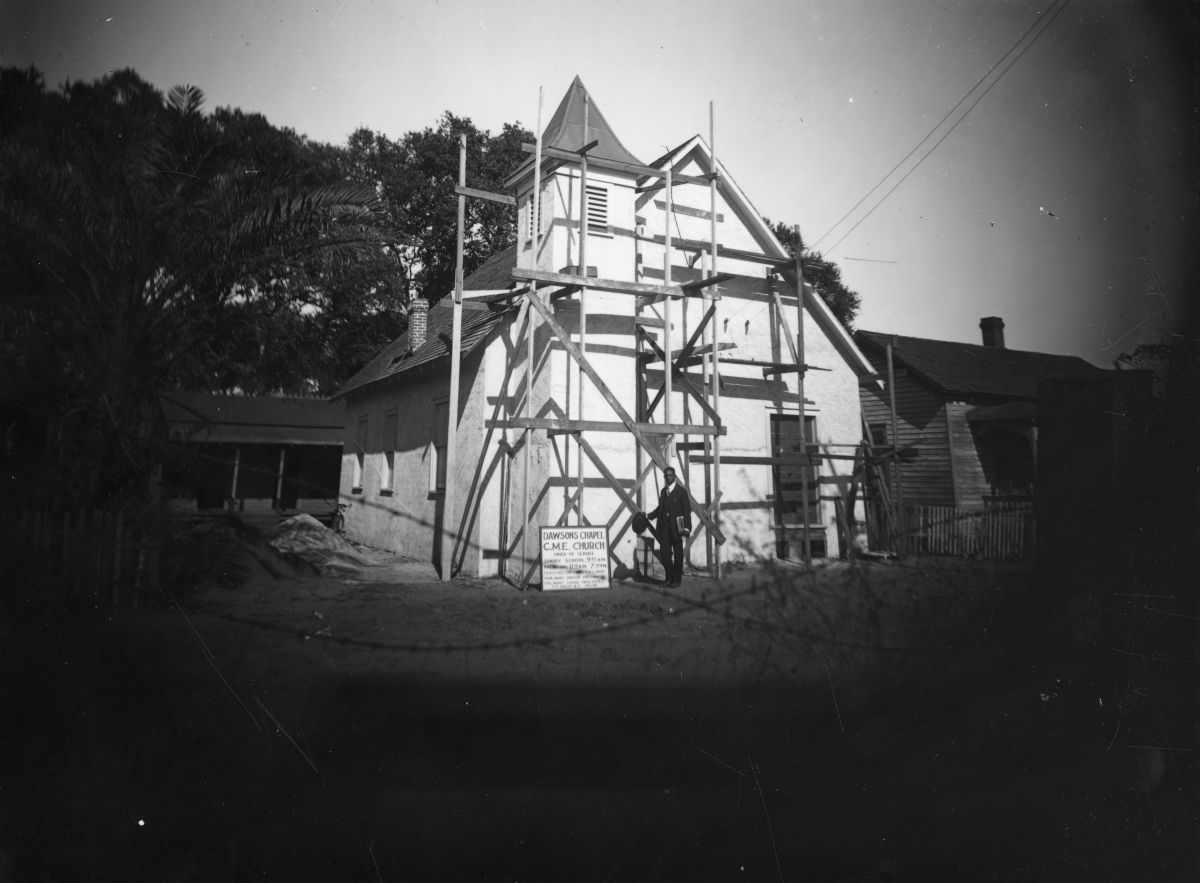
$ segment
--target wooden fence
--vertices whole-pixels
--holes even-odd
[[[906,506],[903,529],[898,536],[885,536],[881,530],[873,531],[872,548],[909,555],[918,554],[941,555],[1003,560],[1022,560],[1034,553],[1035,525],[1032,505],[1027,503],[964,507],[916,505]],[[868,524],[883,522],[878,518],[868,518]]]
[[[151,538],[153,527],[131,513],[120,511],[88,510],[58,511],[29,510],[0,516],[0,556],[8,575],[25,574],[24,584],[36,587],[46,600],[76,600],[105,609],[144,606],[157,590],[161,543]]]

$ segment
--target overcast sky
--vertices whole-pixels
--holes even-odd
[[[858,328],[979,343],[979,318],[1001,315],[1010,348],[1077,354],[1103,366],[1134,342],[1171,330],[1194,283],[1198,217],[1188,184],[1197,178],[1190,55],[1177,5],[1171,2],[930,2],[709,2],[406,2],[371,0],[298,3],[276,0],[0,0],[0,51],[3,63],[41,67],[52,86],[130,66],[164,90],[175,84],[197,84],[208,95],[208,107],[235,105],[319,140],[341,143],[360,125],[394,136],[433,124],[446,109],[495,131],[508,120],[534,127],[539,86],[545,87],[545,121],[577,73],[625,145],[645,162],[708,127],[708,101],[716,102],[718,156],[763,214],[800,225],[806,240],[840,263],[846,282],[863,296]],[[933,130],[935,135],[844,221],[838,221]],[[961,118],[960,122],[920,165],[916,163]],[[967,95],[957,112],[934,128]]]

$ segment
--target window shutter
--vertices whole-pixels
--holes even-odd
[[[398,412],[393,412],[385,415],[384,430],[384,436],[382,442],[382,448],[386,451],[394,450],[397,446],[398,424]]]
[[[356,436],[356,443],[360,452],[365,451],[367,445],[368,435],[368,416],[361,416],[358,421]]]
[[[588,204],[587,208],[588,232],[608,233],[608,193],[606,187],[588,184],[587,189]]]

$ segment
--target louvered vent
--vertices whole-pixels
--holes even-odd
[[[608,233],[608,193],[606,187],[590,185],[587,186],[588,204],[587,209],[589,233]]]

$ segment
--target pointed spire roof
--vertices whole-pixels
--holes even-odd
[[[543,145],[564,150],[576,151],[592,140],[599,140],[598,146],[588,153],[594,157],[643,165],[640,161],[625,148],[607,122],[595,101],[591,97],[580,78],[576,76],[543,133]],[[584,101],[585,95],[589,98],[587,139],[584,138]]]

